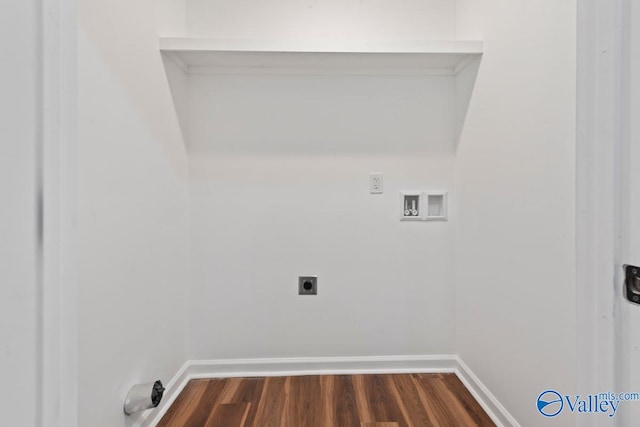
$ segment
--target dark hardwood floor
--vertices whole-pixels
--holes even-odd
[[[461,382],[455,374],[395,374],[391,375],[342,375],[194,380],[190,381],[157,426],[164,427],[373,427],[436,426],[445,427],[496,426]]]

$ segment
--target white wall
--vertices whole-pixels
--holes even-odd
[[[0,410],[3,425],[26,426],[35,426],[39,409],[36,404],[39,389],[37,344],[40,339],[37,326],[38,292],[36,281],[37,258],[36,201],[36,152],[38,133],[41,124],[38,111],[40,104],[38,97],[39,57],[41,53],[38,38],[39,31],[37,17],[40,10],[36,1],[21,1],[4,4],[0,16],[0,67],[2,74],[0,81],[0,131],[0,193],[2,197],[2,206],[0,210],[0,377],[3,383],[0,393]]]
[[[449,354],[453,351],[453,327],[452,222],[411,223],[399,221],[399,190],[452,189],[454,153],[454,77],[429,76],[247,75],[192,76],[189,89],[189,123],[192,278],[190,356],[196,359],[265,357]],[[297,296],[298,275],[319,275],[319,296]],[[384,172],[385,194],[369,195],[369,172]]]
[[[153,1],[112,1],[80,0],[79,5],[78,88],[78,171],[79,357],[79,426],[116,426],[125,424],[122,407],[126,393],[133,384],[161,379],[166,383],[186,360],[186,301],[188,282],[187,229],[187,159],[159,52]]]
[[[523,426],[538,425],[543,421],[534,406],[539,393],[551,387],[567,394],[593,392],[589,390],[576,390],[575,273],[575,123],[576,2],[550,0],[531,2],[458,0],[458,33],[461,38],[481,37],[485,42],[485,51],[456,158],[456,185],[459,213],[456,231],[456,269],[457,351],[462,358]],[[550,425],[574,425],[577,419],[569,414],[543,422]]]
[[[544,388],[575,391],[575,285],[574,280],[575,2],[458,1],[398,2],[186,2],[186,32],[193,36],[261,39],[403,40],[454,37],[485,39],[486,49],[461,142],[456,148],[452,81],[423,92],[434,80],[425,77],[251,76],[196,78],[187,86],[190,117],[182,121],[190,138],[190,202],[185,187],[186,161],[157,46],[152,2],[103,2],[81,0],[79,66],[80,351],[80,423],[98,419],[106,425],[120,424],[122,397],[132,382],[169,378],[186,358],[424,354],[458,352],[522,425],[538,424],[535,399]],[[462,217],[447,223],[399,223],[397,191],[404,189],[452,188]],[[320,275],[319,296],[297,297],[296,277],[301,274]],[[368,173],[383,171],[386,187],[384,196],[368,195]],[[189,306],[183,304],[188,285],[185,235],[190,220],[192,273]],[[167,27],[167,33],[180,33],[181,17]],[[185,324],[181,313],[190,313],[187,354]],[[150,320],[157,308],[165,314],[159,324]],[[560,417],[552,424],[572,425],[570,418]],[[456,228],[454,267],[452,227]]]
[[[326,0],[279,0],[271,1],[247,0],[186,0],[187,34],[191,36],[250,39],[338,40],[378,40],[451,39],[455,37],[455,0],[405,0],[401,2],[394,0],[364,1]]]
[[[186,32],[186,0],[155,0],[157,27],[158,35],[164,37],[174,37],[185,36]]]

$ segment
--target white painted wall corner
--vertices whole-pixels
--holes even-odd
[[[469,391],[498,427],[520,427],[520,425],[516,420],[473,372],[463,361],[460,357],[455,356],[456,366],[455,373]]]

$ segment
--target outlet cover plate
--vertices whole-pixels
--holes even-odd
[[[382,194],[384,189],[383,174],[381,173],[371,173],[370,176],[370,194]]]
[[[318,281],[318,276],[299,276],[298,281],[298,295],[317,295]]]

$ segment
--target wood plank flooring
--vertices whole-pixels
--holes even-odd
[[[395,375],[342,375],[191,380],[159,423],[158,427],[430,427],[444,427],[491,426],[495,425],[455,374],[399,374]]]

